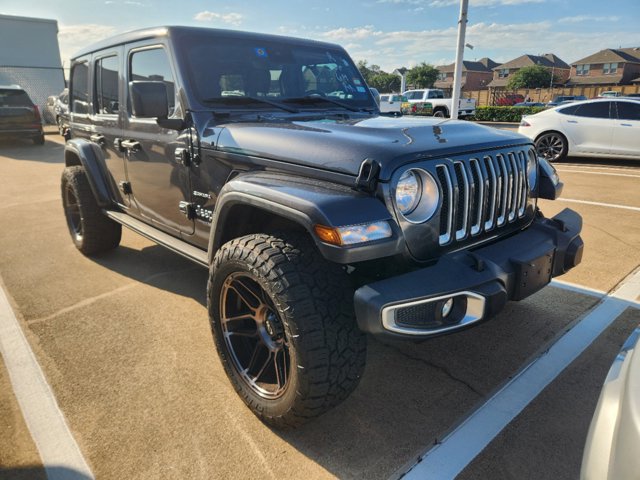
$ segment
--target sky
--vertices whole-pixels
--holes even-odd
[[[61,54],[66,68],[74,52],[92,43],[117,33],[158,25],[183,25],[235,29],[317,39],[342,44],[356,61],[365,60],[389,72],[401,66],[411,67],[421,62],[437,65],[453,63],[455,55],[459,0],[226,0],[0,0],[0,14],[57,19]],[[474,0],[470,0],[466,42],[475,48],[465,50],[465,61],[489,57],[498,62],[505,62],[526,53],[531,54],[554,53],[566,62],[571,63],[604,48],[640,47],[640,0]]]

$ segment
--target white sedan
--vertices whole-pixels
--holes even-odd
[[[523,117],[518,132],[532,139],[535,143],[538,154],[550,161],[562,160],[567,156],[582,156],[612,158],[633,158],[640,159],[640,101],[628,98],[589,100],[567,104],[532,115]]]

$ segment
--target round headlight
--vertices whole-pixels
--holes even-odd
[[[410,214],[417,206],[420,200],[422,193],[422,186],[420,178],[411,170],[407,170],[402,174],[397,183],[395,196],[396,204],[401,214],[406,215]]]
[[[528,178],[529,188],[532,192],[535,189],[538,175],[538,162],[536,154],[534,150],[530,150],[529,152],[527,164],[527,172]]]
[[[408,221],[416,224],[425,222],[431,218],[437,209],[440,197],[440,193],[437,184],[432,175],[423,169],[416,168],[405,171],[400,177],[396,186],[395,200],[397,208],[401,215]]]

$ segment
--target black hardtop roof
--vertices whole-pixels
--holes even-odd
[[[294,42],[298,44],[305,44],[311,46],[324,46],[330,48],[343,48],[336,44],[301,38],[286,36],[222,29],[196,27],[178,26],[161,26],[136,30],[114,36],[92,44],[87,47],[82,49],[72,56],[72,61],[85,55],[111,47],[127,43],[131,43],[147,39],[154,38],[170,37],[176,33],[209,33],[213,36],[219,37],[253,39],[259,40],[287,42]]]

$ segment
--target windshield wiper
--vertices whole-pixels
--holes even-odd
[[[271,105],[291,113],[298,113],[299,109],[281,104],[281,103],[263,98],[244,96],[229,96],[225,97],[214,97],[203,99],[202,102],[207,103],[234,104],[250,104],[255,103]]]
[[[339,101],[333,99],[328,97],[316,95],[307,95],[309,96],[300,97],[288,98],[283,101],[297,104],[314,103],[321,102],[330,103],[341,107],[350,111],[356,112],[360,112],[364,110],[364,109],[351,106]]]

